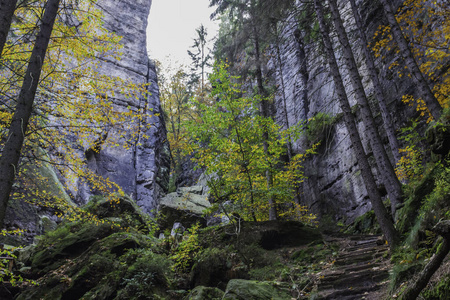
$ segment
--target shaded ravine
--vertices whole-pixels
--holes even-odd
[[[387,287],[388,283],[390,265],[388,255],[389,248],[379,236],[353,236],[344,238],[330,237],[328,242],[336,242],[342,245],[339,253],[331,267],[317,274],[317,293],[315,299],[337,299],[341,300],[360,299],[370,299],[375,300],[383,299],[383,295]]]

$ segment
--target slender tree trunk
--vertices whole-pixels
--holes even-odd
[[[285,120],[286,128],[286,129],[290,130],[290,125],[288,117],[287,106],[286,96],[285,89],[285,85],[282,67],[282,62],[281,53],[279,45],[279,40],[276,23],[274,26],[275,30],[276,38],[276,51],[279,70],[281,84],[281,88],[283,104],[283,111]],[[292,145],[292,139],[290,134],[289,132],[288,137],[287,148],[289,161],[293,160],[292,159],[293,154]]]
[[[326,51],[331,74],[334,81],[336,90],[344,116],[345,123],[349,134],[367,191],[374,211],[381,228],[388,242],[393,247],[397,247],[399,240],[399,236],[388,213],[385,208],[377,187],[369,164],[356,126],[355,119],[350,107],[345,89],[334,52],[327,25],[324,18],[323,8],[321,0],[314,0],[315,9],[319,22],[321,34]]]
[[[48,0],[46,4],[45,12],[43,16],[39,34],[37,36],[27,69],[9,130],[7,139],[0,160],[0,228],[3,227],[6,212],[13,184],[17,170],[25,135],[33,107],[34,100],[40,78],[41,72],[54,24],[58,11],[60,0]]]
[[[400,147],[395,133],[394,126],[392,119],[387,106],[386,99],[384,94],[382,85],[381,85],[375,65],[373,56],[368,45],[367,38],[364,29],[362,20],[356,5],[355,0],[350,0],[351,5],[356,25],[359,31],[360,40],[366,63],[374,88],[375,95],[379,105],[384,124],[384,128],[386,132],[389,142],[394,159],[394,163],[397,164],[400,159],[400,155],[399,151]]]
[[[300,30],[296,30],[294,34],[295,39],[297,43],[298,56],[300,63],[299,69],[301,78],[302,86],[302,96],[304,116],[304,119],[307,120],[309,112],[309,108],[308,93],[307,87],[309,79],[309,75],[307,65],[306,57],[305,48],[301,34]]]
[[[256,57],[256,76],[258,91],[261,97],[263,98],[267,95],[263,85],[262,71],[261,64],[260,53],[259,36],[255,25],[253,25],[253,32],[254,42]],[[268,195],[269,209],[269,220],[276,220],[278,215],[275,200],[272,195]],[[267,106],[267,100],[261,98],[260,105],[260,111],[261,115],[265,118],[269,117],[269,114]],[[269,138],[267,129],[264,129],[263,136],[263,143],[264,151],[267,156],[269,155],[269,149],[268,142]],[[273,180],[271,170],[266,170],[266,174],[267,188],[270,190],[273,185]]]
[[[401,28],[396,19],[390,0],[380,0],[384,8],[385,14],[392,31],[395,40],[402,56],[406,63],[413,80],[417,87],[418,87],[419,95],[424,101],[431,113],[434,119],[438,120],[442,112],[442,108],[431,90],[431,89],[419,67],[415,59],[407,40],[403,34]]]
[[[4,48],[11,25],[14,12],[16,8],[17,0],[0,0],[0,59],[2,56],[3,48]]]
[[[328,0],[333,20],[342,49],[345,60],[349,73],[356,99],[360,107],[364,125],[368,135],[380,174],[388,193],[390,199],[392,216],[395,218],[397,206],[402,202],[402,191],[401,184],[398,179],[392,166],[385,150],[371,111],[358,69],[349,40],[341,19],[336,0]]]

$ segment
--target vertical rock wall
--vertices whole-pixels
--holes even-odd
[[[156,68],[147,56],[146,36],[147,20],[151,6],[153,0],[98,0],[97,5],[104,10],[104,24],[107,29],[122,37],[123,55],[120,61],[110,59],[100,58],[97,71],[103,74],[119,77],[138,85],[149,83],[149,95],[142,95],[137,99],[128,98],[119,93],[110,93],[108,98],[113,104],[113,108],[118,111],[126,111],[130,108],[143,113],[143,117],[135,120],[133,126],[128,126],[134,130],[138,129],[137,138],[129,131],[129,139],[119,140],[120,147],[108,147],[99,142],[99,151],[88,150],[74,137],[69,141],[78,156],[83,158],[89,169],[119,185],[126,193],[132,196],[146,213],[152,214],[158,203],[159,197],[167,191],[169,171],[169,150],[166,137],[166,130],[160,107]],[[46,164],[41,168],[30,167],[27,176],[31,181],[36,176],[43,177],[46,184],[42,188],[73,204],[72,200],[79,205],[85,204],[96,191],[80,179],[66,178],[61,174],[57,174],[52,166]],[[20,228],[26,230],[26,235],[19,243],[30,242],[36,234],[43,234],[44,224],[42,220],[46,219],[48,212],[32,205],[12,198],[7,214],[6,227],[12,229]],[[97,137],[92,135],[91,139],[114,139],[115,132],[111,129],[108,133],[99,132]],[[48,153],[55,161],[64,160],[64,156],[60,153]],[[57,117],[50,117],[50,123],[59,124]],[[3,239],[0,242],[17,243],[17,241]],[[66,192],[61,182],[66,182]]]
[[[320,35],[309,37],[309,42],[305,42],[304,31],[299,27],[296,17],[292,14],[283,23],[284,27],[282,32],[280,49],[281,53],[281,70],[279,60],[273,57],[268,66],[274,73],[276,83],[280,88],[284,86],[285,93],[279,92],[275,101],[275,115],[278,123],[291,126],[306,121],[321,112],[339,117],[340,109],[332,78],[329,74],[327,62],[320,45]],[[303,201],[315,213],[349,221],[369,210],[371,207],[346,128],[342,119],[337,118],[333,126],[326,132],[317,153],[308,160],[305,167],[305,175],[308,177],[303,186]],[[391,113],[397,129],[403,126],[408,118],[415,113],[400,101],[401,95],[414,92],[414,88],[411,81],[395,77],[396,70],[389,70],[387,66],[377,63],[385,90]],[[384,20],[382,7],[375,1],[358,1],[368,34],[372,36],[376,29]],[[344,8],[343,4],[348,1],[342,1],[341,6],[349,36],[361,70],[365,70],[362,53],[353,22],[349,5]],[[363,125],[360,118],[346,69],[342,66],[341,71],[351,103],[354,108],[364,146],[372,164],[375,177],[377,172]],[[367,73],[361,73],[370,100],[374,101],[372,85]],[[304,150],[306,140],[301,138],[293,143],[296,153]],[[335,40],[336,56],[344,67],[339,43]],[[380,115],[376,105],[372,105],[378,124],[382,125]],[[284,112],[284,103],[286,103],[288,120],[286,120]],[[382,136],[386,144],[386,150],[390,151],[386,137]],[[385,194],[383,185],[379,182],[380,191]]]
[[[99,174],[118,184],[125,192],[133,197],[145,212],[149,213],[156,208],[158,197],[166,191],[168,183],[168,145],[166,141],[166,132],[160,106],[156,70],[154,64],[148,59],[146,41],[146,27],[152,0],[99,0],[97,4],[103,9],[105,14],[104,19],[106,28],[122,37],[123,55],[120,61],[110,60],[103,60],[99,68],[100,72],[129,80],[136,84],[149,83],[149,96],[142,96],[138,99],[127,99],[124,95],[118,94],[110,98],[117,110],[123,110],[129,107],[143,112],[144,116],[142,120],[138,121],[138,138],[131,142],[130,148],[102,148],[99,153],[86,154],[89,166]],[[84,184],[80,184],[77,191],[72,191],[78,203],[85,203],[91,194],[91,189]],[[114,133],[109,133],[107,138],[113,137]]]

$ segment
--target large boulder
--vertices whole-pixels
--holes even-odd
[[[158,214],[161,216],[160,223],[161,228],[171,228],[174,223],[178,222],[182,224],[186,227],[188,227],[198,222],[206,226],[206,221],[204,214],[211,206],[210,202],[207,199],[207,195],[203,195],[203,187],[199,186],[193,186],[180,188],[176,191],[178,192],[171,193],[161,199],[158,210]]]
[[[262,282],[247,280],[238,279],[234,279],[229,281],[224,295],[222,299],[225,300],[246,300],[250,299],[267,300],[275,299],[282,300],[284,299],[289,300],[293,298],[289,294],[278,287],[271,282]]]

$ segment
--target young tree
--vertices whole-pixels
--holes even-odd
[[[343,54],[345,59],[345,63],[349,72],[351,82],[357,103],[358,102],[365,128],[368,134],[370,144],[375,157],[379,172],[388,192],[391,203],[391,212],[394,219],[397,207],[402,201],[402,190],[401,185],[390,162],[385,150],[374,120],[361,79],[353,52],[346,32],[341,19],[336,0],[328,0],[330,7],[332,18],[342,49]]]
[[[43,64],[53,28],[59,8],[60,0],[48,0],[46,6],[39,32],[30,58],[25,76],[11,123],[9,128],[8,137],[2,152],[0,159],[0,227],[3,227],[5,215],[8,204],[11,191],[18,167],[19,160],[28,125],[32,112],[34,100],[39,82]]]
[[[184,124],[187,121],[193,116],[192,112],[189,107],[189,98],[193,95],[189,90],[189,76],[181,67],[175,74],[168,79],[160,82],[160,99],[163,110],[165,114],[167,127],[167,138],[170,145],[172,157],[172,173],[176,183],[176,180],[181,171],[181,166],[186,149],[189,142]]]
[[[271,201],[276,200],[280,209],[278,213],[296,214],[298,207],[292,200],[294,195],[294,181],[303,181],[301,165],[305,155],[298,155],[292,159],[292,165],[287,165],[279,159],[286,150],[286,133],[281,131],[272,119],[261,116],[257,108],[261,100],[259,95],[248,96],[238,82],[238,78],[230,75],[227,70],[227,65],[216,65],[210,79],[213,86],[211,95],[210,104],[198,103],[202,116],[199,121],[189,123],[187,127],[195,143],[190,143],[191,149],[200,167],[204,167],[209,174],[217,174],[217,179],[208,182],[212,188],[212,197],[218,202],[231,200],[238,209],[239,214],[244,218],[256,221],[271,219]],[[269,169],[274,184],[268,185],[266,176]],[[264,143],[267,143],[271,152],[266,153]],[[262,137],[264,132],[268,133],[266,137]]]
[[[190,48],[193,48],[195,52],[188,50],[188,53],[191,58],[193,67],[191,69],[191,73],[193,77],[191,82],[196,82],[201,78],[201,93],[203,93],[205,84],[205,68],[211,65],[209,63],[211,57],[207,50],[207,30],[202,23],[196,30],[197,37],[194,40],[194,45]],[[200,75],[197,73],[200,68]]]
[[[385,208],[377,187],[366,155],[356,126],[355,119],[348,101],[348,99],[335,55],[324,13],[322,4],[320,0],[314,0],[314,5],[320,28],[321,35],[324,45],[326,51],[326,55],[337,93],[342,111],[343,111],[345,123],[350,137],[366,188],[374,211],[381,228],[388,242],[393,247],[397,247],[399,240],[399,236],[389,215]]]
[[[401,55],[404,59],[410,73],[418,89],[419,95],[425,103],[431,114],[435,120],[438,120],[442,112],[442,108],[432,91],[428,83],[420,69],[415,59],[408,42],[404,35],[400,26],[396,18],[390,1],[386,0],[380,0],[383,6],[385,14],[396,43],[400,50]]]

